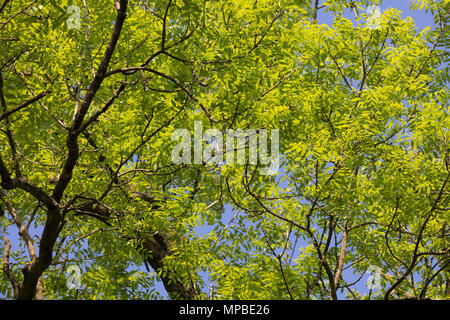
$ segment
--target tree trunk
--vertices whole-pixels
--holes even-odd
[[[185,284],[187,281],[177,277],[174,272],[166,268],[164,261],[164,258],[171,254],[170,244],[170,240],[166,237],[159,234],[156,234],[151,237],[141,241],[141,249],[143,249],[146,260],[156,272],[165,271],[161,273],[161,279],[171,299],[188,299],[190,300],[195,299],[197,294],[195,288]]]

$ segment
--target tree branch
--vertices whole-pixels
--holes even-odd
[[[167,5],[165,11],[163,19],[162,40],[161,38],[161,50],[163,53],[165,49],[166,33],[166,27],[168,12],[172,2],[172,0],[169,0]]]
[[[338,265],[334,280],[334,286],[336,289],[340,280],[344,264],[346,248],[347,244],[348,226],[348,221],[349,223],[348,219],[345,223],[343,230],[343,233],[341,247],[339,258]]]
[[[0,8],[0,13],[3,11],[7,4],[10,0],[4,0],[4,1],[1,7]]]
[[[98,111],[94,114],[86,121],[83,124],[78,130],[77,132],[84,132],[88,126],[89,126],[99,118],[102,114],[106,112],[113,103],[115,100],[121,93],[125,88],[127,84],[126,83],[122,83],[120,87],[116,90],[113,95],[106,103],[103,107],[103,108]]]
[[[420,300],[424,299],[429,285],[435,277],[449,266],[450,262],[450,260],[447,260],[431,277],[426,280],[424,285],[420,293],[419,298]]]
[[[9,201],[6,198],[6,194],[2,191],[4,190],[0,189],[0,198],[6,205],[6,206],[12,217],[14,222],[19,230],[19,235],[22,237],[26,244],[29,253],[30,259],[32,264],[36,262],[37,258],[37,254],[31,237],[28,231],[28,230],[22,222],[20,218],[17,214],[16,211]]]
[[[418,258],[418,252],[419,246],[422,240],[423,233],[433,212],[435,211],[440,201],[446,186],[450,177],[450,174],[448,174],[445,179],[440,189],[438,196],[434,202],[432,207],[429,211],[426,218],[419,231],[416,242],[411,263],[404,274],[386,291],[384,298],[385,300],[389,299],[391,293],[405,280],[408,275],[412,272]]]
[[[79,109],[74,116],[66,142],[68,153],[63,169],[54,189],[52,196],[56,201],[60,201],[67,186],[72,178],[72,173],[79,156],[79,150],[77,138],[80,132],[79,130],[82,125],[85,116],[90,106],[106,75],[108,66],[119,38],[126,16],[128,0],[120,0],[120,7],[117,11],[117,15],[112,33],[109,42],[94,78],[91,82],[84,98],[80,105]]]
[[[35,0],[33,0],[33,1],[20,10],[14,14],[4,22],[1,22],[2,26],[1,25],[0,30],[4,28],[9,22],[17,16],[21,14],[26,10],[37,1]],[[2,11],[5,4],[6,6],[6,1],[2,6],[1,10],[2,8]]]
[[[23,102],[16,106],[10,109],[5,111],[1,114],[0,115],[0,121],[7,118],[8,117],[12,114],[22,109],[46,96],[48,94],[52,92],[52,90],[47,90],[28,100],[24,102]],[[2,93],[3,91],[1,87],[3,86],[0,86],[0,94],[3,95]]]

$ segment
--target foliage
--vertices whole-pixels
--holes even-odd
[[[5,231],[3,275],[0,279],[0,294],[6,298],[87,299],[160,299],[163,294],[154,288],[160,278],[171,298],[224,299],[386,299],[406,297],[443,299],[449,291],[450,138],[448,53],[450,6],[448,1],[412,1],[411,10],[429,10],[436,26],[418,30],[411,18],[402,19],[399,11],[391,8],[382,13],[379,27],[369,28],[365,8],[380,1],[327,1],[319,6],[316,1],[286,0],[233,1],[173,0],[137,1],[106,1],[50,1],[40,6],[37,1],[5,0],[0,8],[0,99],[0,154],[1,200],[7,213],[0,220]],[[171,161],[172,131],[180,127],[193,131],[194,120],[201,120],[205,129],[280,129],[281,171],[276,175],[262,175],[259,164],[175,164]],[[82,268],[82,286],[77,293],[67,290],[65,270],[72,263]],[[381,268],[380,290],[360,292],[370,266]],[[68,5],[80,7],[80,28],[69,28]],[[321,13],[333,16],[332,25],[320,23]]]

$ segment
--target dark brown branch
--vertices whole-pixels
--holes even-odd
[[[266,212],[277,218],[290,224],[291,225],[295,226],[300,229],[304,231],[306,231],[305,227],[293,221],[274,212],[267,207],[261,200],[259,196],[252,192],[248,179],[246,171],[243,178],[243,184],[245,189],[248,193],[264,210],[263,212]],[[245,170],[247,170],[247,166],[246,165]],[[257,168],[255,168],[256,172]]]
[[[311,223],[310,224],[310,219],[311,215],[315,208],[317,201],[317,197],[312,205],[310,210],[307,216],[306,215],[307,220],[307,224],[306,231],[312,241],[318,255],[319,259],[319,270],[316,279],[313,284],[307,291],[311,291],[313,287],[317,284],[319,280],[322,280],[320,276],[321,271],[322,267],[324,268],[330,285],[330,290],[329,290],[332,300],[337,300],[336,289],[334,285],[334,277],[331,269],[326,259],[326,251],[321,251],[320,246],[310,227]],[[332,226],[332,221],[330,221],[330,225],[328,238],[326,248],[328,248],[329,242],[331,238],[333,229]],[[329,178],[325,184],[330,180]]]
[[[349,82],[347,78],[343,72],[341,68],[337,62],[335,57],[333,56],[329,50],[328,49],[328,53],[332,59],[335,65],[338,70],[339,73],[345,82],[345,83],[347,86],[352,92],[355,91],[355,90],[351,84]]]
[[[294,299],[291,292],[286,279],[282,263],[282,259],[280,255],[277,255],[276,257],[278,261],[279,265],[283,280],[285,287],[291,300],[295,300]]]
[[[43,300],[44,298],[44,289],[42,277],[40,277],[37,282],[36,287],[36,289],[34,297],[35,300]]]
[[[115,100],[121,93],[125,88],[127,84],[126,83],[122,83],[120,87],[116,90],[113,95],[106,103],[103,107],[103,108],[98,111],[89,118],[78,130],[78,132],[84,132],[88,126],[89,126],[99,118],[102,114],[106,112],[113,103]]]
[[[30,270],[34,266],[39,266],[43,263],[36,264],[37,260],[37,254],[31,237],[26,226],[23,223],[13,207],[6,198],[6,196],[0,188],[0,197],[2,201],[6,204],[7,208],[10,213],[12,217],[14,222],[19,230],[19,234],[24,240],[26,244],[30,257],[31,263],[26,265],[24,270]],[[20,284],[15,281],[12,274],[8,275],[8,270],[5,271],[5,263],[4,266],[4,270],[7,274],[13,287],[15,294],[14,293],[15,298],[21,298],[22,294],[26,292],[31,298],[34,294],[34,298],[38,300],[42,300],[44,291],[43,286],[42,278],[39,276],[36,282],[32,281],[24,282]],[[40,248],[44,252],[40,255],[46,258],[46,252]],[[8,257],[5,252],[5,258],[4,262],[8,262]],[[25,272],[24,273],[25,279],[30,279]],[[46,240],[43,235],[43,240]],[[31,274],[36,275],[36,272]]]
[[[4,1],[1,7],[0,8],[0,13],[3,11],[7,4],[10,0],[4,0]]]
[[[188,97],[198,103],[198,99],[194,97],[193,93],[191,92],[176,79],[171,76],[161,72],[147,67],[140,66],[138,67],[121,68],[110,71],[105,74],[105,77],[118,73],[121,73],[125,75],[129,75],[139,71],[147,71],[153,73],[170,81],[176,85],[188,95]],[[213,119],[208,109],[207,109],[200,103],[200,107],[211,122],[219,122],[215,119]]]
[[[1,25],[0,30],[4,28],[9,22],[17,16],[21,14],[26,10],[37,1],[35,0],[33,0],[33,1],[20,10],[14,14],[4,22],[1,22],[2,26]]]
[[[47,194],[38,188],[32,188],[30,183],[23,179],[10,179],[13,183],[13,188],[15,183],[23,189],[33,193],[48,207],[47,218],[41,238],[39,250],[39,257],[35,263],[27,264],[23,270],[24,277],[22,285],[19,291],[18,299],[31,299],[37,295],[40,295],[38,281],[42,274],[52,262],[53,248],[62,225],[62,219],[58,202],[60,201],[66,188],[72,177],[72,173],[79,156],[78,143],[77,139],[80,132],[78,130],[81,126],[85,116],[94,98],[104,79],[107,68],[117,43],[126,16],[127,0],[121,0],[114,27],[109,43],[96,74],[90,84],[87,92],[82,102],[78,111],[76,111],[70,128],[66,142],[68,150],[68,154],[61,173],[51,196],[45,195]],[[5,170],[0,164],[0,172],[3,176],[7,177]],[[56,207],[51,205],[56,203]],[[1,184],[5,184],[4,180]]]
[[[403,275],[398,279],[394,283],[386,292],[384,298],[386,300],[388,300],[391,294],[406,278],[412,272],[414,267],[416,264],[418,257],[418,251],[420,243],[421,243],[423,234],[432,214],[438,206],[441,199],[446,186],[450,177],[450,174],[448,174],[445,179],[440,189],[439,193],[434,202],[432,207],[427,214],[427,216],[418,233],[416,242],[411,263]]]
[[[445,33],[447,29],[446,27],[447,25],[447,20],[446,20],[441,28],[440,32],[433,45],[433,46],[430,51],[428,57],[422,65],[420,70],[418,72],[414,78],[415,79],[417,79],[422,73],[427,63],[427,62],[431,61],[432,56],[435,51],[440,40]],[[414,66],[411,70],[410,75],[411,75],[414,69]]]
[[[272,28],[275,21],[279,19],[282,15],[280,12],[277,12],[272,19],[270,24],[268,28],[263,33],[258,41],[256,41],[252,48],[248,51],[248,54],[252,53],[255,49],[259,47],[261,43],[267,35],[271,28]]]
[[[19,188],[27,192],[43,203],[49,209],[58,207],[58,203],[43,190],[27,180],[26,177],[20,176],[17,178],[12,178],[11,175],[2,158],[0,154],[0,173],[1,181],[0,185],[7,190]]]
[[[27,229],[17,214],[15,209],[7,199],[5,194],[1,188],[0,190],[0,198],[5,204],[12,217],[14,222],[19,230],[19,235],[22,237],[26,244],[30,257],[30,259],[32,263],[36,261],[37,257],[36,251],[31,237]]]
[[[168,12],[172,2],[172,0],[169,0],[167,5],[165,11],[163,19],[162,37],[161,42],[161,51],[163,51],[163,53],[165,49],[166,33],[166,28]]]
[[[275,253],[268,242],[267,238],[266,237],[266,241],[272,253],[277,260],[278,264],[279,264],[280,270],[283,280],[283,282],[290,298],[290,300],[294,300],[294,298],[293,297],[285,276],[284,270],[282,262],[282,255],[279,255]]]
[[[164,50],[159,50],[148,57],[140,66],[143,67],[147,66],[154,58],[160,55],[165,53],[170,49],[185,41],[191,37],[196,29],[197,29],[198,25],[188,32],[187,30],[186,32],[182,37],[175,42],[169,45],[165,45],[165,46]]]
[[[6,127],[4,131],[8,139],[9,145],[10,145],[13,158],[14,166],[15,171],[16,175],[20,177],[21,175],[18,157],[16,147],[16,145],[13,138],[8,119],[7,119],[6,123]],[[3,89],[4,85],[2,72],[0,70],[0,102],[2,107],[3,113],[7,112],[7,106],[5,98]]]
[[[4,132],[6,135],[8,139],[9,144],[11,149],[14,167],[14,170],[17,177],[21,177],[22,176],[19,163],[19,158],[17,152],[16,144],[13,137],[12,133],[9,127],[9,122],[8,124],[5,131]]]
[[[42,293],[41,289],[42,289],[41,285],[39,281],[43,272],[48,268],[52,261],[53,247],[60,231],[62,222],[59,207],[58,207],[47,210],[47,219],[41,237],[39,248],[39,256],[35,263],[27,264],[25,266],[22,270],[24,276],[22,284],[19,291],[18,299],[23,300],[30,300],[34,298],[39,298]]]
[[[17,177],[21,177],[22,175],[20,171],[19,160],[17,152],[16,147],[11,130],[9,128],[8,116],[22,109],[45,96],[52,91],[46,91],[18,105],[11,109],[6,110],[6,102],[4,97],[3,86],[3,77],[0,71],[0,101],[2,105],[4,111],[0,116],[0,121],[7,119],[7,124],[5,132],[8,138],[9,143],[12,151],[15,171]]]
[[[319,7],[319,0],[315,0],[313,11],[313,15],[312,17],[314,21],[317,21],[317,14]]]
[[[121,68],[110,71],[105,74],[105,77],[107,77],[117,73],[121,73],[125,75],[128,75],[133,74],[139,71],[146,71],[155,74],[168,80],[173,83],[181,89],[187,94],[191,97],[193,97],[193,94],[189,91],[177,80],[173,77],[164,73],[161,72],[147,67],[139,66],[140,67],[135,67]]]
[[[390,222],[388,226],[384,235],[386,245],[390,254],[398,261],[404,266],[407,268],[407,266],[405,262],[404,262],[393,252],[389,243],[388,233],[389,233],[392,227],[392,225],[397,215],[399,209],[399,205],[400,197],[398,196],[397,195],[396,200],[395,209]]]
[[[27,192],[43,203],[48,209],[52,209],[57,208],[59,204],[41,188],[28,181],[26,177],[23,176],[18,178],[12,178],[10,177],[6,167],[2,161],[0,156],[0,176],[2,177],[2,181],[1,185],[4,189],[9,190],[18,188],[23,190]]]
[[[156,233],[153,236],[141,241],[139,245],[146,257],[146,260],[156,272],[161,272],[161,279],[169,295],[173,299],[187,299],[191,300],[196,298],[197,294],[196,290],[191,286],[186,285],[178,278],[174,272],[167,272],[168,270],[165,263],[165,258],[171,255],[172,251],[172,247],[170,239],[168,236]]]
[[[450,260],[447,260],[431,277],[426,280],[424,286],[421,291],[419,297],[421,300],[425,298],[426,292],[430,283],[431,283],[433,279],[450,265]]]
[[[364,61],[364,48],[363,50],[361,35],[359,34],[360,37],[361,47],[362,64],[363,68],[363,76],[360,84],[359,91],[359,95],[361,95],[365,82],[368,77],[374,68],[380,57],[386,43],[387,38],[389,34],[389,30],[388,28],[384,37],[383,42],[379,50],[375,59],[369,69],[367,71]]]
[[[31,94],[34,96],[36,96],[35,92],[33,90],[27,83],[27,82],[24,77],[24,74],[16,69],[13,63],[12,66],[13,70],[20,80]],[[59,124],[63,129],[67,130],[67,127],[65,123],[60,119],[59,119],[43,104],[41,100],[38,100],[38,102],[42,108],[43,109]]]

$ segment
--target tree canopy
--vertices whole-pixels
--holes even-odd
[[[450,203],[449,31],[450,7],[449,0],[413,0],[410,10],[426,10],[434,17],[434,25],[420,30],[411,18],[402,18],[399,10],[370,11],[382,1],[232,0],[124,0],[68,1],[0,0],[0,223],[3,253],[0,296],[10,299],[72,299],[76,295],[78,299],[161,299],[156,281],[161,281],[170,299],[443,299],[450,294],[449,223]],[[279,169],[267,174],[261,161],[240,163],[203,159],[202,163],[174,163],[171,152],[179,141],[172,136],[175,129],[187,129],[193,138],[195,121],[205,130],[266,130],[279,132]],[[66,279],[75,266],[80,269],[79,287],[72,289]],[[369,293],[360,292],[369,273]],[[328,25],[320,20],[325,13],[333,19]],[[249,155],[251,138],[246,139],[243,146]]]

